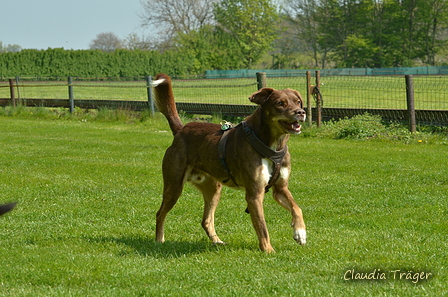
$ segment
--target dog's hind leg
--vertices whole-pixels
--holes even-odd
[[[202,177],[200,178],[194,178],[190,181],[202,192],[204,200],[204,210],[202,222],[202,226],[205,231],[207,235],[214,244],[225,244],[217,235],[215,230],[214,221],[214,215],[220,199],[222,188],[222,184],[206,174],[202,174],[197,175]],[[191,175],[194,176],[194,174]]]
[[[166,187],[164,191],[162,203],[156,215],[156,242],[165,242],[164,235],[164,225],[166,217],[168,213],[174,206],[178,200],[182,192],[183,187],[181,184],[179,187],[174,189],[171,187]]]
[[[292,221],[291,225],[293,229],[294,235],[293,233],[293,238],[301,245],[306,245],[306,229],[303,217],[302,211],[293,198],[292,195],[286,185],[276,185],[274,188],[273,195],[274,199],[283,207],[288,210],[289,210],[292,216]]]
[[[156,242],[164,242],[164,225],[166,217],[168,213],[174,206],[177,202],[182,193],[185,180],[185,175],[189,173],[187,173],[187,165],[180,162],[177,163],[177,166],[173,166],[171,162],[177,160],[166,154],[163,163],[163,177],[164,181],[163,200],[161,205],[156,215]]]

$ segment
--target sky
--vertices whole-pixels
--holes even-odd
[[[142,11],[141,0],[22,0],[2,0],[0,6],[0,40],[4,46],[15,43],[25,49],[45,49],[49,48],[80,49],[88,49],[91,42],[100,33],[111,32],[121,39],[132,33],[136,33],[140,36],[148,34],[149,29],[141,29],[138,13]]]

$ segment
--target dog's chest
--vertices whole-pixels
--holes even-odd
[[[274,165],[272,161],[266,158],[262,158],[261,173],[261,178],[264,182],[269,183],[269,181],[273,173],[274,169]],[[288,168],[286,167],[281,167],[279,175],[279,178],[284,179],[288,179],[290,173]]]

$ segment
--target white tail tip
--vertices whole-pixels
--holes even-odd
[[[154,87],[156,87],[165,81],[165,79],[157,79],[159,80],[151,81],[151,85]]]

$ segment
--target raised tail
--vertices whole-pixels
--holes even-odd
[[[171,80],[169,76],[165,74],[158,74],[155,81],[153,81],[155,102],[156,107],[167,119],[171,129],[174,136],[184,127],[178,113],[177,110],[172,89],[172,84]]]

